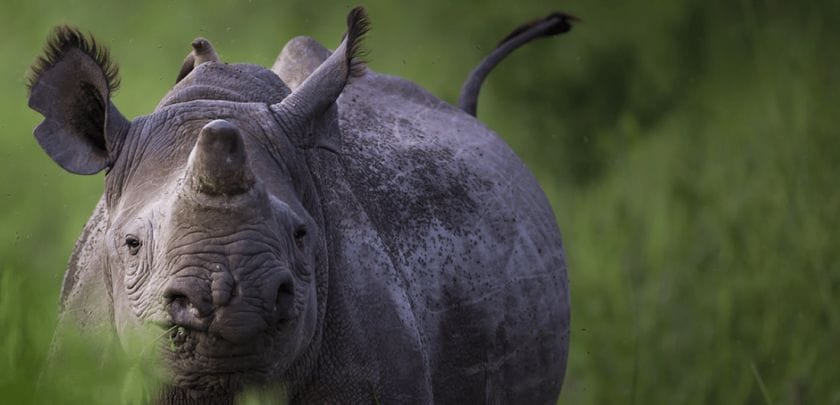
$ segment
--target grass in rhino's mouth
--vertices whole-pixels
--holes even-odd
[[[182,326],[174,326],[168,330],[169,342],[169,346],[171,351],[176,351],[178,347],[182,346],[186,341],[190,333],[187,329]]]
[[[185,357],[192,357],[198,342],[202,337],[202,333],[183,326],[175,325],[166,329],[162,337],[166,338],[165,340],[161,339],[160,347],[170,354],[180,358]],[[203,338],[208,338],[205,335]]]

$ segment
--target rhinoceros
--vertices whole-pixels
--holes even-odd
[[[474,117],[478,90],[487,73],[506,55],[529,39],[569,31],[571,16],[559,13],[518,28],[471,74],[457,109],[405,79],[374,73],[360,60],[360,42],[369,25],[364,9],[356,8],[347,17],[347,32],[333,53],[308,37],[296,37],[285,46],[272,69],[250,64],[223,64],[205,39],[196,40],[174,86],[151,114],[128,120],[110,100],[120,78],[106,48],[73,27],[57,27],[31,73],[29,106],[45,117],[33,132],[43,150],[61,167],[77,175],[104,172],[104,192],[76,245],[63,281],[59,323],[70,323],[82,335],[110,336],[124,346],[134,331],[151,328],[163,334],[159,357],[170,373],[158,399],[162,403],[232,402],[245,387],[278,384],[291,403],[554,403],[564,378],[569,340],[570,312],[565,255],[553,210],[536,180],[507,144]]]

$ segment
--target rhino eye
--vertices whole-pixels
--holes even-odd
[[[298,248],[303,249],[304,244],[304,240],[307,234],[305,227],[301,226],[296,228],[294,232],[294,236],[295,242],[298,247]]]
[[[141,241],[136,236],[132,235],[127,235],[125,239],[125,244],[128,248],[131,255],[136,255],[142,245]]]

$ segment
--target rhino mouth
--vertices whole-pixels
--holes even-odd
[[[162,356],[168,370],[168,375],[160,393],[159,403],[193,403],[234,403],[235,396],[247,386],[259,386],[267,384],[273,374],[273,365],[267,361],[271,348],[262,341],[244,348],[240,345],[234,345],[223,342],[220,338],[203,332],[176,326],[169,334]],[[222,397],[228,400],[219,402]]]
[[[180,326],[174,326],[168,329],[166,339],[162,339],[162,358],[169,371],[164,394],[170,390],[180,390],[192,397],[199,397],[210,395],[217,397],[224,396],[241,391],[245,386],[265,384],[274,373],[275,365],[270,359],[275,358],[271,354],[276,351],[274,334],[267,332],[253,338],[251,342],[245,345],[226,341],[223,337],[203,331]]]
[[[168,371],[166,380],[158,393],[157,403],[166,404],[233,404],[237,402],[237,396],[248,387],[260,387],[269,386],[276,381],[281,365],[276,359],[283,358],[284,348],[284,323],[282,322],[275,327],[251,338],[247,344],[229,341],[223,337],[210,331],[175,325],[165,329],[165,338],[161,340],[162,359]]]
[[[160,388],[157,404],[231,404],[236,403],[236,398],[247,386],[266,385],[269,375],[253,372],[251,373],[211,373],[178,375]]]
[[[165,359],[178,369],[192,372],[196,371],[219,372],[239,372],[253,370],[260,365],[271,366],[265,355],[273,349],[271,333],[266,333],[253,337],[248,344],[227,341],[224,337],[204,331],[180,326],[174,326],[169,329],[164,349]]]

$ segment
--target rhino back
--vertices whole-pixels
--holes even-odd
[[[555,401],[563,377],[568,341],[569,310],[564,252],[552,210],[535,179],[505,143],[479,122],[406,80],[368,72],[347,86],[339,101],[342,152],[337,164],[328,164],[326,157],[316,164],[333,252],[327,330],[343,334],[344,348],[326,348],[342,359],[356,377],[372,382],[373,391],[391,392],[387,385],[376,389],[378,380],[398,385],[401,375],[415,391],[389,387],[403,394],[394,400],[420,399],[446,403],[484,397],[491,401],[509,399]],[[363,349],[350,349],[354,338]],[[419,384],[415,376],[422,374],[426,384]]]

